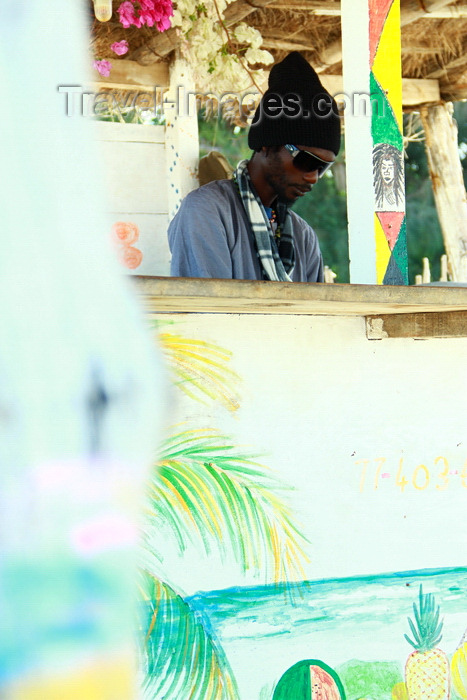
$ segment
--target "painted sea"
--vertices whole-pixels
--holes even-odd
[[[405,661],[413,649],[403,635],[411,635],[407,617],[413,617],[413,604],[417,603],[421,584],[425,593],[433,593],[443,622],[442,638],[438,645],[450,657],[458,646],[467,626],[467,567],[402,572],[368,576],[310,581],[290,588],[276,585],[241,587],[198,593],[186,599],[208,630],[223,648],[238,682],[241,700],[270,700],[276,683],[284,672],[294,664],[304,659],[318,659],[336,670],[343,681],[348,700],[392,700],[397,683],[402,681]],[[453,692],[451,697],[455,700],[458,696]]]

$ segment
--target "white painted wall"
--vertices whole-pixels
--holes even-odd
[[[467,338],[418,340],[410,339],[367,340],[363,317],[191,313],[160,316],[164,331],[217,344],[231,352],[230,368],[237,373],[238,410],[232,412],[216,401],[198,403],[175,387],[177,406],[168,418],[174,425],[173,432],[192,429],[215,429],[242,454],[249,454],[286,488],[275,492],[290,505],[293,519],[309,542],[303,578],[312,582],[313,591],[297,596],[298,612],[283,594],[260,607],[261,592],[253,587],[266,583],[266,569],[244,573],[232,557],[219,555],[214,547],[208,556],[195,543],[179,557],[170,531],[159,528],[154,548],[162,556],[159,574],[185,594],[236,588],[226,596],[239,604],[234,618],[212,617],[240,687],[240,697],[255,700],[272,697],[272,689],[283,672],[300,659],[318,658],[336,668],[352,659],[397,663],[402,671],[411,647],[404,638],[420,582],[418,571],[434,572],[423,581],[426,592],[435,590],[445,619],[442,648],[451,654],[467,626],[467,609],[463,598],[436,589],[436,573],[448,567],[465,567],[465,534],[463,524],[467,494],[467,449],[464,406],[467,387]],[[368,577],[375,587],[356,589],[347,577]]]
[[[311,542],[311,561],[305,572],[310,579],[347,576],[430,567],[462,565],[466,539],[461,524],[467,496],[467,469],[463,480],[460,475],[467,461],[463,405],[467,389],[467,338],[415,340],[411,339],[367,340],[363,317],[204,314],[174,315],[176,324],[173,332],[218,344],[232,352],[231,366],[239,375],[239,409],[232,414],[214,401],[203,405],[177,392],[178,407],[171,421],[185,421],[197,427],[216,428],[253,453],[263,455],[259,459],[293,487],[290,497]],[[201,565],[198,552],[192,566],[181,565],[180,573],[187,591],[222,587],[246,582],[234,567]],[[403,473],[410,483],[402,490],[395,484],[400,458],[404,458]],[[452,472],[447,488],[439,475],[445,468],[440,456],[448,460]],[[416,467],[423,463],[431,476],[425,487],[425,470]],[[364,462],[369,459],[366,476],[363,481]]]
[[[180,58],[172,64],[170,91],[164,94],[163,111],[166,122],[164,126],[103,122],[98,122],[97,126],[104,165],[108,204],[112,225],[108,235],[112,237],[112,226],[118,222],[129,223],[137,227],[138,240],[131,242],[133,264],[128,264],[125,246],[121,243],[116,246],[117,257],[128,274],[155,276],[168,276],[170,272],[170,252],[167,239],[168,224],[176,213],[184,196],[198,186],[197,171],[199,156],[197,116],[194,105],[187,97],[192,89],[189,66]]]
[[[112,225],[118,222],[129,222],[138,226],[139,238],[132,245],[143,253],[141,262],[136,268],[131,269],[123,265],[124,270],[130,274],[163,276],[169,275],[170,253],[167,240],[168,212],[168,185],[166,171],[165,126],[98,122],[99,139],[104,166],[105,187],[107,192],[109,212]],[[105,234],[111,237],[111,229]]]

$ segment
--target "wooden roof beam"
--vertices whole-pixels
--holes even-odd
[[[420,6],[420,0],[401,0],[401,27],[405,26],[421,18],[426,18],[437,19],[436,13],[447,12],[447,6],[452,3],[452,0],[424,0],[424,5],[427,11],[425,13]],[[320,73],[339,63],[342,59],[341,40],[336,40],[323,51],[320,56],[322,63],[321,67],[316,67],[317,72]]]
[[[295,2],[291,0],[291,2],[287,2],[283,0],[276,0],[271,7],[275,9],[285,10],[302,12],[307,11],[314,13],[312,14],[327,16],[341,16],[341,11],[340,2],[320,2],[312,1],[308,2],[304,1]]]
[[[437,80],[402,78],[402,103],[404,109],[412,109],[423,104],[428,104],[440,102],[440,88]],[[320,78],[325,88],[339,101],[339,97],[343,92],[343,79],[341,75],[333,75],[321,74]]]
[[[308,51],[312,48],[309,42],[301,41],[294,41],[277,39],[269,38],[263,38],[262,48],[267,49],[277,49],[287,51]]]
[[[144,67],[134,61],[122,59],[114,63],[110,78],[104,78],[95,71],[93,77],[93,85],[97,91],[103,88],[139,92],[152,93],[156,87],[166,89],[169,85],[169,73],[167,64],[159,63]],[[407,108],[422,104],[438,102],[440,98],[440,92],[437,80],[415,79],[403,79],[402,83],[403,101],[403,106]],[[336,95],[343,93],[343,80],[341,75],[321,75],[322,82],[331,94]]]
[[[419,0],[402,0],[401,5],[401,22],[402,26],[422,18],[433,19],[467,18],[467,5],[458,6],[452,5],[453,0],[425,0],[424,4],[426,11],[423,10]],[[287,2],[283,0],[277,0],[271,5],[275,9],[302,12],[308,11],[314,14],[324,16],[340,16],[341,13],[340,2],[320,2],[303,0]]]

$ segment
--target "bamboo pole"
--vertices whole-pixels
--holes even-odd
[[[467,282],[467,198],[458,150],[457,126],[452,116],[453,112],[453,103],[442,103],[437,105],[428,106],[421,108],[421,117],[425,132],[425,145],[435,201],[447,255],[450,278],[454,281]]]
[[[447,255],[443,254],[440,259],[440,269],[441,267],[440,275],[440,281],[445,282],[449,281],[448,280],[448,268]]]
[[[431,282],[431,273],[429,259],[425,256],[422,261],[423,265],[422,274],[422,281],[425,285],[426,284]]]

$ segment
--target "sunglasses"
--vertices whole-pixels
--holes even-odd
[[[293,156],[293,163],[296,168],[304,172],[311,172],[318,171],[318,177],[320,177],[333,165],[334,161],[327,161],[322,159],[308,151],[302,150],[291,144],[287,144],[283,147]]]

